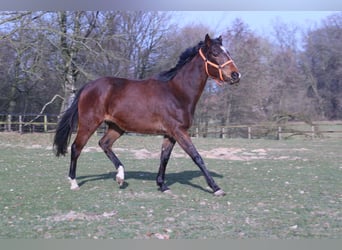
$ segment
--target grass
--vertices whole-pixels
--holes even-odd
[[[172,191],[172,195],[160,193],[155,183],[162,138],[154,137],[124,136],[114,146],[119,157],[126,166],[126,185],[120,189],[114,181],[115,173],[113,166],[103,153],[98,150],[97,141],[100,137],[93,136],[87,146],[87,150],[80,157],[77,174],[78,180],[81,187],[80,191],[70,191],[66,176],[68,171],[69,157],[56,158],[51,149],[52,134],[32,134],[0,133],[0,238],[4,238],[105,239],[148,239],[153,238],[190,239],[219,238],[246,239],[281,239],[342,238],[342,185],[342,157],[340,153],[342,141],[337,139],[291,140],[282,141],[231,139],[194,139],[195,144],[205,157],[205,161],[215,180],[228,194],[224,197],[215,197],[208,191],[204,178],[194,164],[177,145],[167,170],[167,182]],[[224,152],[234,152],[233,156]]]

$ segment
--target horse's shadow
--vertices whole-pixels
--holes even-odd
[[[166,174],[166,183],[169,187],[176,183],[178,183],[196,188],[206,192],[210,192],[210,191],[198,185],[191,182],[192,179],[200,177],[204,177],[201,171],[191,170],[191,171],[187,170],[182,172],[174,173],[170,173]],[[125,171],[125,181],[121,188],[124,189],[129,186],[129,180],[132,179],[150,181],[156,181],[156,173],[149,172],[145,171]],[[106,173],[97,175],[86,175],[77,177],[78,181],[79,181],[78,185],[81,186],[89,182],[99,181],[100,180],[115,179],[116,172],[110,172]],[[218,178],[223,178],[223,176],[214,172],[210,172],[211,176]]]

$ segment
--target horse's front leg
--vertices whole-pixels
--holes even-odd
[[[182,130],[179,130],[175,132],[175,138],[176,140],[183,149],[192,159],[202,172],[205,178],[207,183],[209,186],[213,191],[215,196],[221,196],[225,195],[225,192],[217,185],[207,169],[204,162],[202,158],[193,144],[190,137],[187,132]]]
[[[157,184],[162,192],[169,190],[168,186],[165,183],[165,175],[166,167],[170,157],[172,151],[175,144],[175,140],[174,139],[167,136],[165,136],[163,142],[161,151],[160,164],[159,170],[158,173],[156,180]]]

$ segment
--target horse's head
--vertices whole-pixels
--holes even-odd
[[[199,51],[200,55],[205,62],[205,66],[206,72],[209,76],[215,79],[218,83],[223,82],[229,82],[230,84],[234,84],[239,82],[241,75],[238,70],[228,51],[223,47],[222,42],[222,38],[221,36],[215,39],[211,39],[207,33],[205,40],[204,45]]]

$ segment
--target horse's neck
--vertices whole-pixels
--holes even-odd
[[[204,89],[208,77],[205,71],[204,67],[204,63],[202,59],[199,55],[196,55],[190,62],[183,66],[183,67],[172,80],[171,83],[177,90],[182,92],[182,96],[186,96],[189,100],[191,102],[195,105],[199,99]]]

